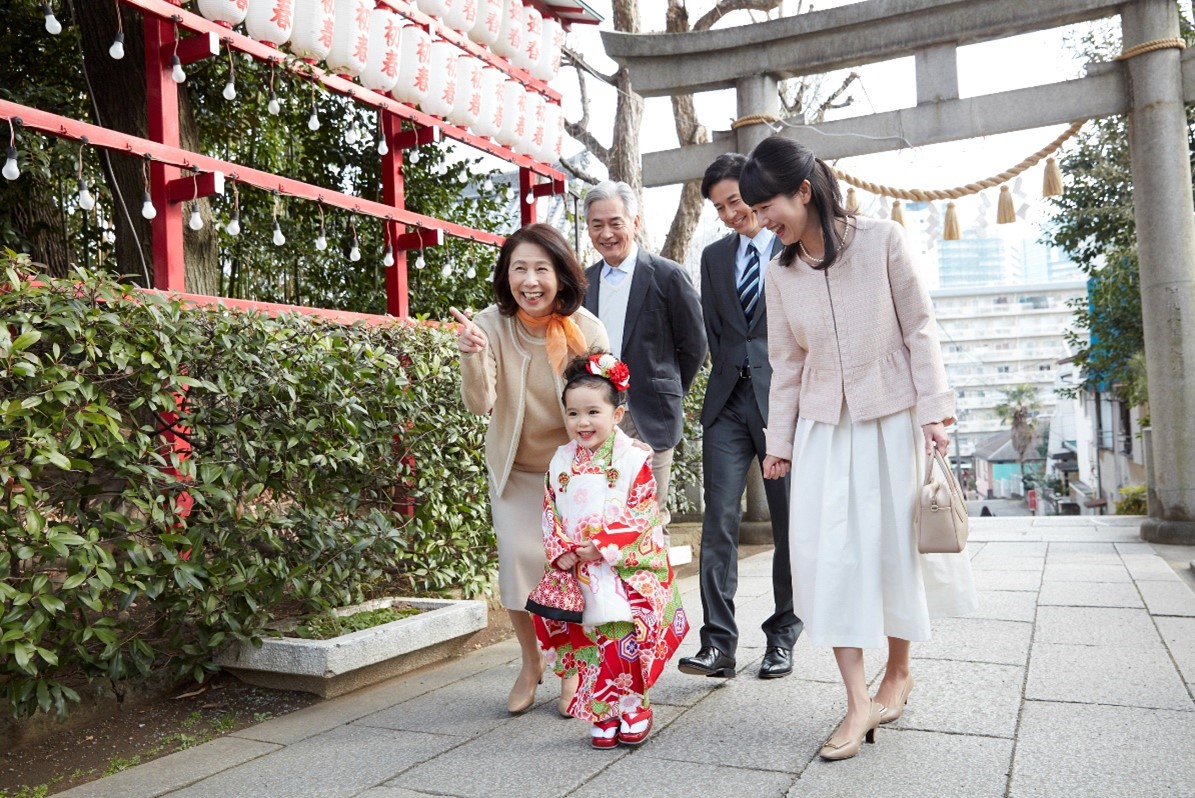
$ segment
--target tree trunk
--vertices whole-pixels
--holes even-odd
[[[143,23],[140,15],[126,10],[122,15],[126,56],[118,62],[107,54],[117,29],[116,4],[100,2],[87,2],[76,4],[85,59],[85,75],[94,104],[92,108],[96,124],[142,138],[147,138],[147,112]],[[140,211],[148,173],[145,158],[105,153],[103,159],[106,181],[113,194],[116,229],[116,268],[143,285],[152,284],[153,264],[151,223],[142,217]],[[199,200],[199,207],[206,226],[200,231],[187,230],[184,238],[186,288],[193,293],[214,294],[219,290],[218,248],[208,200]],[[184,84],[179,93],[181,147],[199,152],[200,144],[192,107]]]
[[[57,277],[66,276],[70,266],[71,254],[66,243],[63,214],[52,183],[41,179],[32,180],[27,178],[22,186],[6,186],[5,196],[11,201],[11,218],[18,234],[29,243],[29,254],[33,261],[44,265],[49,275]]]
[[[615,84],[617,95],[610,159],[606,164],[611,180],[627,182],[640,198],[643,190],[642,169],[639,141],[643,109],[643,99],[632,92],[629,71],[621,66],[615,74]],[[640,29],[640,18],[637,0],[616,0],[613,4],[613,22],[615,30],[637,34]],[[647,226],[642,223],[642,205],[641,201],[641,232]]]

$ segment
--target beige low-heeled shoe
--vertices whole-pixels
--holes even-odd
[[[864,740],[870,744],[874,744],[876,730],[880,724],[884,707],[873,700],[870,702],[869,709],[868,725],[863,736],[852,740],[838,737],[838,730],[826,742],[818,753],[821,758],[828,761],[836,761],[850,758],[857,755]]]
[[[579,674],[572,675],[561,678],[561,694],[558,703],[558,711],[561,716],[567,718],[572,718],[568,710],[579,688]]]
[[[521,671],[508,696],[508,712],[513,715],[518,715],[527,712],[534,704],[538,685],[543,684],[543,664],[541,659],[540,672],[537,681],[531,684],[530,689],[520,689],[522,673]]]
[[[881,718],[880,723],[885,724],[895,721],[902,715],[908,700],[909,695],[914,686],[914,680],[910,674],[906,679],[903,689],[892,707],[884,707]]]

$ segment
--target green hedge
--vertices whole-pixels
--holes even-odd
[[[14,715],[53,710],[64,716],[82,681],[104,676],[116,685],[164,666],[203,679],[216,649],[232,641],[256,642],[273,614],[320,610],[361,600],[383,588],[430,593],[455,588],[475,595],[489,582],[495,565],[482,461],[484,423],[461,406],[454,335],[433,325],[343,326],[303,317],[202,310],[135,291],[100,274],[81,271],[62,281],[35,274],[27,260],[8,252],[0,282],[0,686]],[[187,397],[182,428],[194,454],[183,460],[163,445],[161,414],[175,410],[178,396]],[[411,496],[417,509],[411,518],[396,512],[395,498]]]

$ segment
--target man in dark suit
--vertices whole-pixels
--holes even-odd
[[[783,246],[770,231],[760,226],[753,211],[740,199],[738,179],[746,157],[733,153],[720,156],[706,169],[701,194],[712,202],[721,220],[734,232],[704,249],[701,260],[701,296],[712,367],[702,409],[705,506],[700,553],[700,590],[704,614],[699,653],[679,660],[680,671],[696,675],[733,677],[738,633],[734,613],[742,497],[751,463],[764,460],[768,401],[772,370],[769,363],[764,283],[769,261]],[[758,674],[762,678],[779,678],[792,673],[792,649],[803,626],[794,613],[788,537],[790,478],[763,480],[775,545],[772,576],[775,612],[761,625],[768,645]]]
[[[682,400],[704,362],[707,350],[700,299],[688,275],[677,263],[642,250],[634,239],[639,226],[637,197],[627,183],[606,181],[591,189],[584,200],[587,226],[592,243],[604,260],[587,269],[588,289],[583,305],[605,323],[613,354],[626,363],[630,373],[628,411],[620,425],[626,433],[646,443],[654,451],[650,466],[655,477],[665,530],[670,517],[667,506],[673,451],[683,434]]]

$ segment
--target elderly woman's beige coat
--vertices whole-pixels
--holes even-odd
[[[913,407],[919,424],[954,421],[954,396],[947,384],[931,302],[908,257],[901,225],[888,221],[856,217],[846,245],[831,268],[819,272],[799,258],[786,268],[775,259],[769,266],[766,285],[770,361],[773,369],[767,436],[767,454],[790,460],[798,417],[833,425],[838,423],[844,398],[852,421],[873,420]]]

